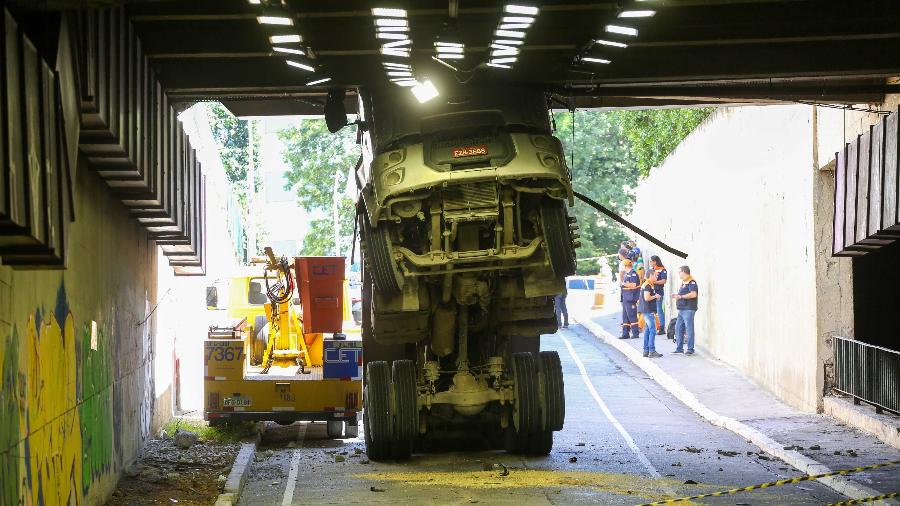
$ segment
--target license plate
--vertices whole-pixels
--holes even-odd
[[[452,154],[453,158],[457,158],[477,156],[483,156],[488,155],[488,146],[485,144],[481,145],[452,148]]]
[[[251,405],[251,399],[248,397],[225,397],[223,400],[223,406],[230,407],[245,407]]]

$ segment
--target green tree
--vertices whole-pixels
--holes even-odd
[[[218,145],[220,155],[226,175],[238,195],[239,202],[246,211],[247,197],[247,173],[249,162],[249,148],[250,136],[249,122],[238,118],[233,115],[219,102],[215,102],[209,107],[210,125],[213,136]],[[254,160],[259,168],[259,137],[256,133],[253,140],[254,144]],[[261,181],[257,175],[255,183],[259,192]]]
[[[285,145],[283,156],[290,168],[285,174],[287,181],[285,188],[295,190],[300,205],[313,217],[301,251],[303,255],[350,254],[355,211],[353,201],[345,192],[348,174],[360,156],[360,149],[356,142],[355,130],[346,128],[335,134],[328,133],[324,120],[305,119],[277,134]]]
[[[639,173],[630,150],[629,142],[613,113],[594,111],[578,111],[574,114],[566,112],[555,113],[556,135],[562,142],[573,178],[573,185],[576,190],[589,196],[620,214],[628,214],[634,199],[632,188],[638,183]],[[578,258],[584,259],[614,254],[627,233],[617,224],[576,199],[573,213],[578,221],[581,246],[577,251]],[[578,261],[578,274],[596,274],[603,259]]]
[[[642,176],[647,176],[653,168],[658,167],[671,152],[712,112],[714,108],[682,108],[678,109],[624,110],[613,112],[615,121],[619,123],[630,145],[630,150]]]

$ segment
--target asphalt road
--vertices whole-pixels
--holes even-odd
[[[797,470],[760,452],[757,448],[729,431],[710,425],[676,400],[616,351],[601,343],[578,325],[542,339],[542,348],[559,351],[564,371],[567,410],[564,430],[555,434],[554,449],[548,457],[524,458],[497,451],[479,450],[417,454],[407,463],[377,463],[367,460],[362,439],[326,440],[324,424],[297,424],[287,427],[270,426],[251,467],[249,480],[241,496],[240,505],[369,504],[632,504],[712,492],[798,476]],[[816,481],[795,484],[693,501],[697,504],[822,504],[845,499]],[[501,477],[504,465],[509,474]]]

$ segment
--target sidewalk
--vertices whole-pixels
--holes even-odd
[[[673,353],[675,345],[664,336],[656,336],[656,350],[664,356],[654,359],[642,357],[642,339],[617,339],[621,332],[619,312],[609,308],[601,313],[594,312],[588,317],[574,318],[598,338],[621,352],[673,395],[711,423],[728,429],[746,438],[768,453],[786,462],[805,474],[816,474],[900,460],[900,451],[863,432],[848,427],[827,416],[802,412],[783,403],[736,370],[699,350],[693,357]],[[900,491],[900,464],[879,469],[819,480],[848,497],[858,499]]]

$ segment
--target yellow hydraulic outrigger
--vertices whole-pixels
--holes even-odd
[[[267,256],[265,270],[266,289],[270,302],[265,308],[271,331],[270,336],[263,358],[262,374],[267,374],[272,365],[284,367],[299,365],[298,374],[308,373],[308,369],[312,364],[303,332],[302,318],[296,312],[292,302],[295,282],[286,258],[277,259],[269,246],[264,249]],[[269,286],[269,272],[275,273],[275,283]]]

